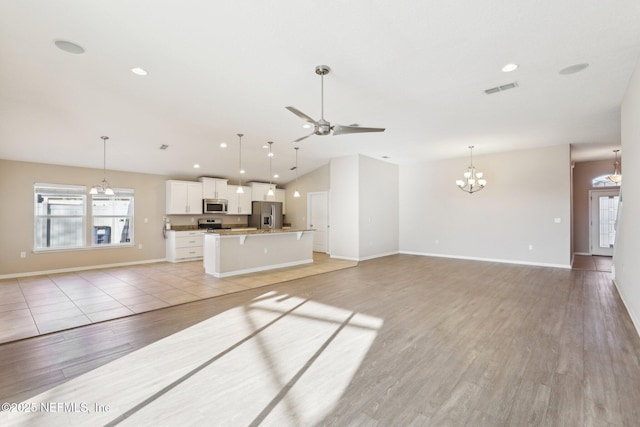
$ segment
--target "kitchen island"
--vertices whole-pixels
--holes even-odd
[[[204,233],[204,264],[205,272],[216,277],[223,277],[303,264],[313,263],[313,230],[307,229],[277,229],[275,230],[260,230],[244,231],[222,230]]]

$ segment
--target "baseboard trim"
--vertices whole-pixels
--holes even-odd
[[[629,308],[629,306],[626,301],[625,295],[621,288],[618,285],[616,280],[612,279],[613,282],[615,286],[629,316],[630,317],[633,324],[639,337],[640,337],[640,321]]]
[[[128,262],[98,265],[75,267],[51,270],[37,271],[4,275],[0,275],[0,279],[7,279],[24,277],[42,275],[57,274],[62,273],[82,271],[107,268],[119,267],[137,265],[150,264],[162,262],[167,262],[166,257],[161,259],[147,260]]]
[[[303,260],[295,261],[272,265],[262,266],[258,267],[232,271],[228,272],[221,273],[213,271],[205,271],[206,274],[211,275],[217,278],[221,278],[238,275],[264,271],[287,267],[298,266],[298,265],[309,264],[313,263],[315,261],[312,259],[305,259]]]
[[[364,257],[347,257],[331,255],[329,256],[332,258],[345,260],[358,262],[363,261],[379,258],[394,255],[396,255],[400,253],[399,251],[393,251],[395,252],[391,252],[385,253],[372,255]]]
[[[411,251],[398,251],[402,254],[423,256],[467,260],[489,262],[493,262],[509,264],[523,265],[556,268],[567,269],[571,269],[571,264],[564,264],[542,263],[517,260],[499,259],[475,257],[441,254],[417,252]]]

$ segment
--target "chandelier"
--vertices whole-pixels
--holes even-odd
[[[486,185],[487,181],[483,177],[483,172],[477,172],[473,164],[472,151],[475,146],[469,146],[470,152],[470,165],[467,170],[464,174],[464,180],[456,180],[456,185],[462,190],[470,194],[482,190]]]
[[[612,182],[618,184],[621,182],[622,178],[620,168],[620,163],[618,159],[618,155],[619,149],[615,149],[617,150],[613,150],[615,154],[614,169],[613,174],[608,176],[607,179]]]
[[[114,192],[110,185],[106,179],[106,141],[110,138],[107,136],[100,136],[103,141],[103,179],[100,184],[94,185],[88,194],[95,195],[99,195],[97,194],[104,195],[113,196]]]

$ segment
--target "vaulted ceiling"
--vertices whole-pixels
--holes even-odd
[[[475,145],[474,155],[571,143],[577,159],[603,158],[620,142],[620,104],[640,53],[640,1],[567,0],[560,2],[518,2],[502,0],[412,1],[325,0],[159,1],[4,0],[0,2],[0,158],[98,168],[103,168],[102,135],[108,135],[106,168],[185,177],[207,176],[238,177],[238,133],[243,133],[243,161],[247,179],[269,180],[266,141],[273,141],[275,182],[284,183],[293,179],[294,151],[291,141],[311,132],[284,106],[294,106],[316,120],[320,118],[320,78],[313,70],[321,63],[332,68],[324,80],[324,118],[334,124],[386,127],[385,133],[313,136],[299,143],[299,171],[304,174],[338,156],[359,153],[397,163],[467,156],[469,145]],[[56,48],[55,40],[71,41],[85,49],[81,55]],[[586,63],[589,67],[574,74],[560,74],[565,67]],[[515,82],[517,87],[489,95],[484,90]],[[510,74],[500,70],[507,63],[519,64]],[[134,67],[144,68],[149,74],[141,77],[130,71]]]

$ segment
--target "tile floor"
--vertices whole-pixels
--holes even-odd
[[[213,297],[303,277],[355,266],[356,262],[334,259],[322,254],[314,254],[314,263],[310,264],[236,276],[220,279],[205,274],[201,261],[178,263],[159,263],[46,275],[0,280],[0,343],[7,342],[126,316],[201,299]]]

